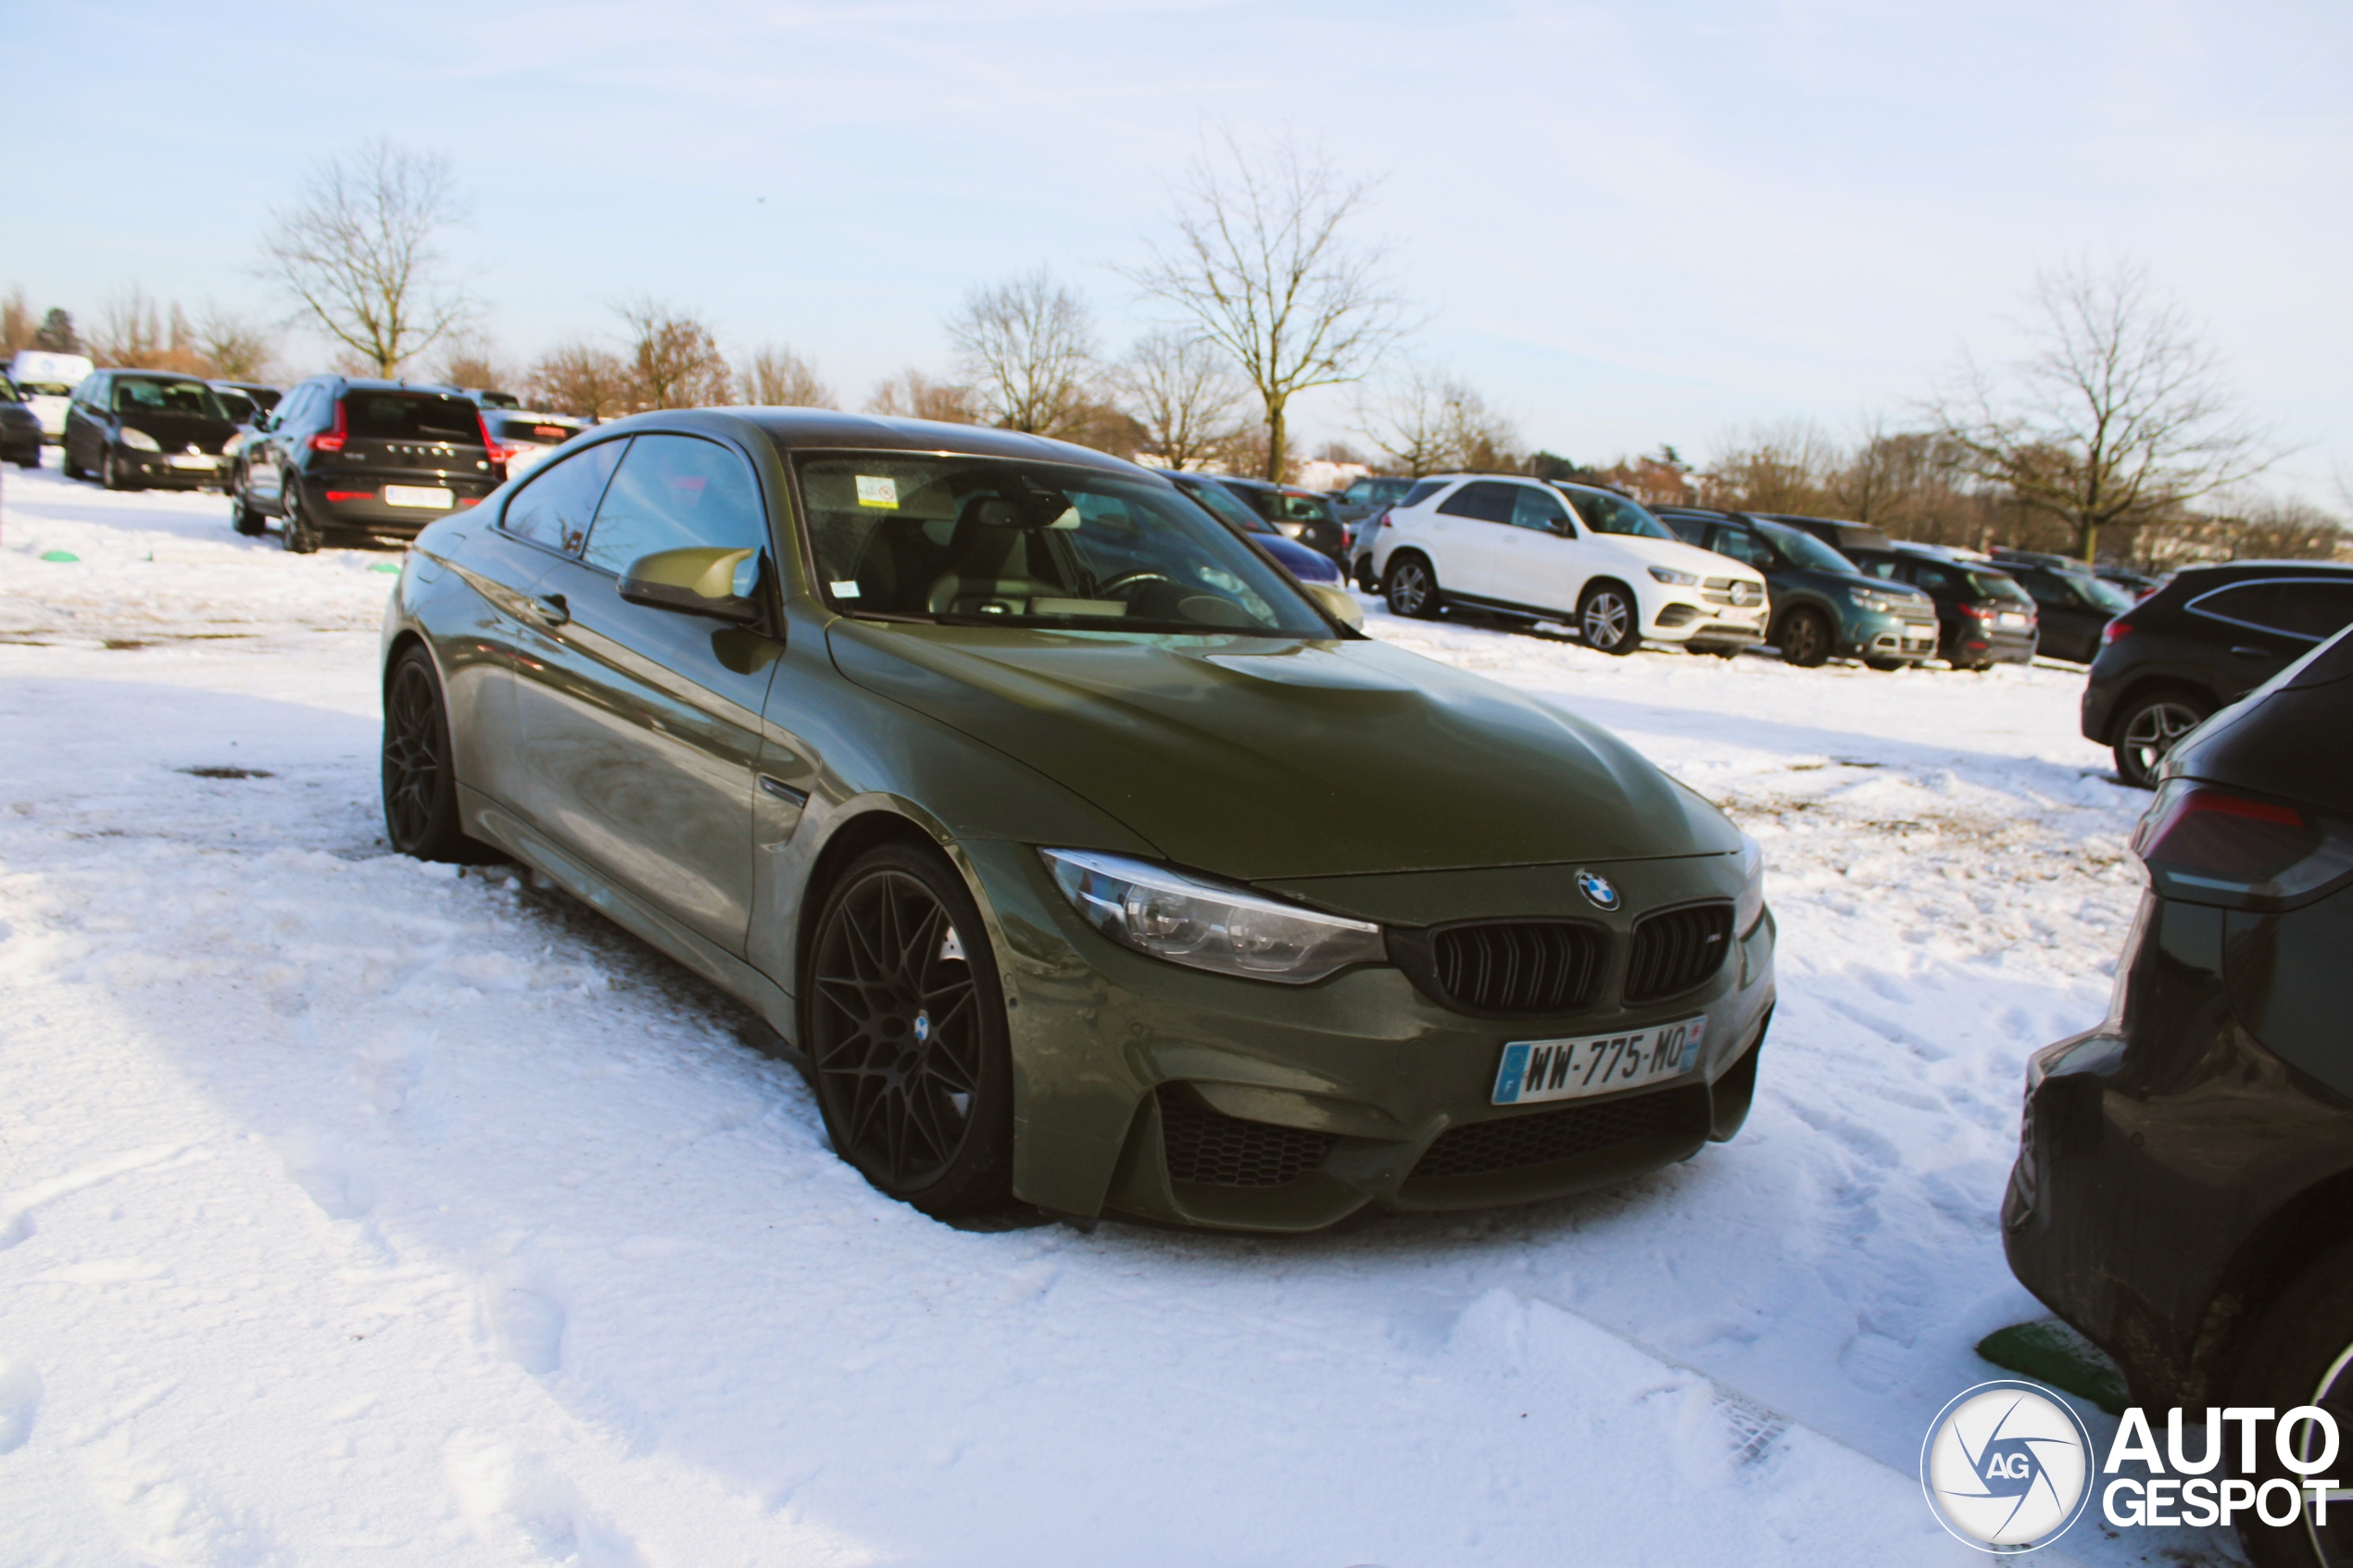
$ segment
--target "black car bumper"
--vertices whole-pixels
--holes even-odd
[[[441,481],[426,475],[412,481],[362,486],[357,483],[331,487],[307,483],[302,490],[303,503],[309,516],[321,527],[396,537],[411,537],[437,520],[478,504],[496,487],[487,482],[462,480]],[[396,504],[384,497],[404,483],[422,490],[446,489],[453,501],[451,506]]]
[[[192,489],[221,486],[226,483],[227,464],[218,454],[156,454],[116,445],[112,454],[119,471],[132,482],[145,488],[180,488]]]

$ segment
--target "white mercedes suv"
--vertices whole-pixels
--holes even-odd
[[[1434,618],[1447,604],[1572,624],[1592,647],[1612,654],[1628,654],[1646,638],[1728,655],[1764,640],[1768,613],[1766,580],[1751,567],[1682,543],[1645,509],[1625,496],[1591,487],[1514,476],[1446,476],[1413,504],[1392,507],[1370,533],[1371,569],[1395,614]]]

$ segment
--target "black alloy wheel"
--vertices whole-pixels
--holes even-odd
[[[2283,1414],[2298,1407],[2316,1406],[2332,1416],[2342,1437],[2353,1434],[2353,1247],[2341,1245],[2322,1253],[2263,1303],[2243,1336],[2245,1351],[2221,1402],[2236,1407],[2270,1408]],[[2334,1568],[2353,1563],[2353,1490],[2341,1483],[2329,1493],[2326,1524],[2316,1520],[2309,1491],[2300,1493],[2301,1506],[2290,1523],[2275,1525],[2240,1514],[2241,1538],[2257,1568]],[[2275,1480],[2295,1485],[2300,1478],[2279,1461],[2275,1431],[2266,1428],[2256,1444],[2258,1466],[2242,1477],[2263,1487]],[[2323,1457],[2314,1449],[2324,1445],[2316,1424],[2299,1423],[2289,1446],[2306,1462]],[[2347,1455],[2342,1449],[2322,1474],[2342,1478]],[[2272,1488],[2273,1518],[2285,1513],[2281,1491]],[[2241,1453],[2233,1443],[2225,1469],[2237,1470]]]
[[[2112,750],[2120,780],[2129,786],[2148,789],[2155,787],[2157,769],[2170,750],[2211,712],[2209,705],[2186,692],[2168,691],[2138,698],[2127,709],[2117,730],[2119,738]]]
[[[1789,612],[1776,630],[1775,642],[1786,662],[1804,668],[1818,667],[1829,659],[1833,644],[1831,630],[1820,612],[1801,607]]]
[[[290,483],[284,491],[281,543],[286,552],[297,554],[316,553],[321,546],[321,531],[310,520],[297,490]]]
[[[1436,619],[1442,605],[1434,573],[1422,556],[1403,553],[1390,561],[1385,579],[1385,596],[1391,612],[1403,618]]]
[[[812,946],[802,1030],[819,1108],[837,1151],[883,1193],[941,1218],[999,1210],[1010,1203],[1012,1161],[1011,1070],[1005,1009],[987,932],[962,880],[937,854],[912,845],[887,845],[849,867],[827,900]]]
[[[1639,611],[1629,593],[1613,582],[1590,586],[1580,601],[1578,617],[1579,629],[1586,645],[1608,655],[1624,656],[1632,653],[1640,642]]]
[[[388,840],[396,852],[427,861],[473,863],[489,858],[483,847],[464,834],[457,801],[450,733],[441,685],[430,659],[422,647],[411,646],[396,659],[385,686],[381,771],[383,802]]]

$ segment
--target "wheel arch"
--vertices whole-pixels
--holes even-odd
[[[2192,676],[2175,671],[2151,671],[2136,677],[2109,706],[2106,722],[2106,734],[2101,743],[2113,746],[2120,743],[2124,720],[2139,702],[2161,694],[2178,692],[2199,700],[2211,714],[2230,701]]]
[[[832,827],[811,866],[796,905],[804,916],[797,920],[791,949],[792,972],[786,988],[798,998],[805,994],[804,979],[821,913],[845,871],[866,852],[889,843],[904,843],[932,849],[946,858],[988,917],[989,906],[979,881],[944,828],[924,820],[896,799],[876,799]]]
[[[2261,1315],[2266,1301],[2302,1272],[2313,1259],[2353,1240],[2353,1168],[2347,1168],[2313,1183],[2266,1217],[2233,1254],[2199,1319],[2187,1366],[2182,1402],[2190,1405],[2221,1403],[2245,1352],[2244,1331]]]

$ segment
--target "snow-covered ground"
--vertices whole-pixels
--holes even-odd
[[[1754,1117],[1739,1140],[1607,1195],[1469,1217],[1374,1217],[1301,1240],[1180,1235],[1128,1226],[958,1231],[881,1198],[833,1159],[799,1079],[737,1042],[736,1006],[590,913],[502,870],[459,875],[388,856],[377,827],[374,632],[395,555],[346,550],[297,558],[233,534],[218,496],[117,495],[7,470],[0,500],[0,1564],[1112,1564],[1459,1565],[1975,1562],[1926,1512],[1915,1465],[1928,1419],[1988,1369],[1970,1348],[1990,1329],[2042,1314],[2004,1268],[1995,1217],[2028,1052],[2097,1018],[2137,886],[2122,846],[2141,803],[2074,729],[2080,675],[2057,668],[1891,674],[1654,653],[1610,660],[1560,638],[1371,616],[1375,634],[1540,694],[1606,723],[1727,808],[1768,847],[1782,992]],[[2181,1530],[2105,1539],[2095,1515],[2062,1544],[2082,1562],[2236,1561],[2217,1537]]]

